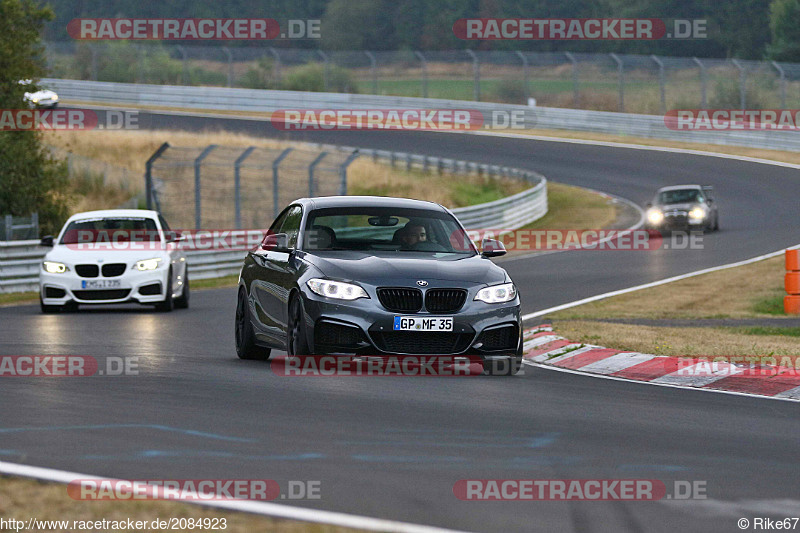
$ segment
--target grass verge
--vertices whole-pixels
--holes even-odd
[[[277,519],[252,514],[233,512],[172,501],[83,501],[71,499],[67,494],[66,485],[0,475],[0,515],[6,520],[13,519],[24,521],[34,518],[38,520],[69,521],[69,528],[58,527],[42,528],[48,531],[65,532],[81,529],[73,527],[73,521],[95,521],[102,520],[127,522],[127,520],[151,522],[156,519],[165,520],[172,518],[225,518],[227,528],[222,528],[228,533],[246,533],[252,531],[266,531],[286,533],[350,533],[362,530],[328,525]],[[124,528],[117,531],[136,531]]]
[[[798,318],[785,315],[782,308],[784,265],[783,255],[751,264],[702,275],[564,310],[551,315],[559,334],[573,341],[595,344],[615,349],[636,351],[659,355],[682,356],[690,355],[709,356],[799,355],[800,349],[797,339],[800,334],[800,327],[751,326],[737,327],[672,327],[613,323],[603,320],[640,318],[655,319],[735,319],[784,318],[790,322]]]

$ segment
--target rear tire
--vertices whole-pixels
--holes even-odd
[[[271,349],[262,347],[256,344],[247,299],[244,288],[241,288],[238,295],[235,319],[235,339],[237,356],[241,359],[246,360],[255,360],[253,359],[265,360],[269,359],[271,353]]]
[[[176,308],[185,309],[189,307],[190,293],[189,279],[188,272],[188,266],[186,266],[184,272],[183,288],[181,296],[175,299],[174,304]]]
[[[299,296],[292,297],[289,307],[289,317],[287,331],[287,354],[290,356],[312,355],[307,341],[301,300]]]
[[[175,304],[174,300],[172,296],[172,272],[171,268],[169,269],[167,283],[165,293],[165,298],[163,301],[156,304],[156,309],[161,312],[171,312],[174,308]]]

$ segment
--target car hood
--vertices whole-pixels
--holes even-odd
[[[88,250],[74,249],[64,245],[57,245],[52,250],[48,251],[44,259],[46,260],[62,262],[71,265],[89,263],[124,263],[131,264],[136,261],[159,257],[165,258],[168,256],[164,250],[158,249],[128,250]]]
[[[676,203],[674,204],[662,204],[655,206],[660,209],[666,211],[671,211],[675,210],[682,211],[688,211],[695,207],[701,206],[700,204],[692,203]]]
[[[364,282],[375,286],[396,284],[405,285],[421,280],[428,281],[433,287],[443,282],[465,284],[494,284],[504,282],[507,278],[505,270],[480,256],[465,256],[450,254],[438,254],[405,252],[401,254],[377,255],[349,251],[347,252],[318,252],[313,255],[308,254],[303,258],[315,266],[327,277]]]

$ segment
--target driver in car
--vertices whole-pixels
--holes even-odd
[[[403,229],[400,235],[401,246],[405,249],[415,249],[419,243],[427,242],[427,232],[425,226],[417,222],[410,221]]]

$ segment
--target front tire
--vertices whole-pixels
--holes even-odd
[[[165,297],[163,301],[156,304],[156,309],[161,312],[170,312],[174,309],[175,303],[172,294],[172,272],[171,268],[169,269],[167,283],[165,293]]]
[[[292,356],[311,355],[306,336],[305,324],[301,299],[298,295],[292,298],[289,307],[289,317],[287,331],[287,355]]]
[[[188,271],[188,267],[185,267],[184,273],[183,288],[181,296],[175,300],[174,304],[176,308],[185,309],[189,307],[190,291]]]
[[[240,359],[247,360],[259,359],[264,360],[269,359],[271,353],[271,349],[258,346],[255,342],[255,338],[252,323],[250,319],[249,307],[246,296],[245,289],[241,288],[238,295],[235,319],[235,338],[237,355]]]

